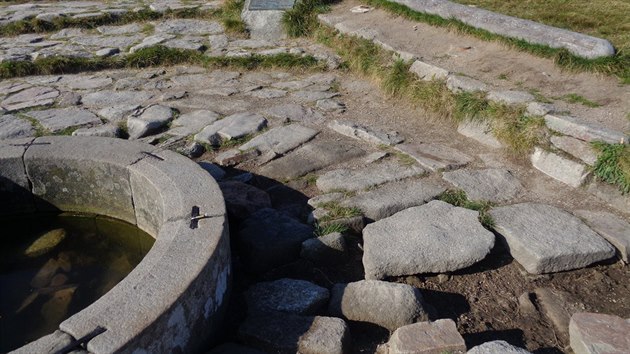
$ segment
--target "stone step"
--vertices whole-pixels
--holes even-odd
[[[586,166],[584,165],[551,152],[544,151],[543,149],[536,147],[534,152],[530,158],[533,166],[540,171],[553,178],[561,182],[576,188],[582,185],[590,173]]]
[[[385,162],[373,164],[362,168],[353,170],[347,169],[340,169],[327,172],[318,178],[316,184],[319,190],[325,193],[337,190],[350,191],[359,191],[389,182],[396,181],[424,174],[426,170],[418,166],[403,166],[396,162]]]

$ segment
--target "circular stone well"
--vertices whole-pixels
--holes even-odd
[[[42,353],[55,352],[86,336],[87,350],[93,353],[129,352],[138,353],[173,352],[192,352],[211,341],[221,323],[231,282],[229,236],[224,199],[217,184],[212,177],[188,159],[176,153],[145,144],[109,138],[52,136],[0,142],[0,215],[5,216],[19,213],[61,211],[93,213],[120,219],[136,225],[156,239],[154,245],[139,265],[124,279],[96,302],[62,322],[57,331],[14,351],[18,353]]]

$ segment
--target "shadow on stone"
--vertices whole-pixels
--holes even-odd
[[[497,340],[503,340],[507,342],[512,345],[522,348],[526,347],[524,339],[524,334],[522,330],[518,329],[512,329],[508,330],[490,330],[476,333],[462,334],[468,348],[471,348],[486,342]],[[555,352],[548,352],[551,353],[557,353]]]

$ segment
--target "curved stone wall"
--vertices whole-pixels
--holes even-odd
[[[126,278],[93,304],[64,321],[56,332],[17,350],[24,353],[56,351],[75,340],[88,335],[100,326],[104,332],[87,341],[87,351],[95,353],[123,352],[127,353],[191,352],[210,341],[221,322],[230,286],[231,275],[228,225],[223,197],[214,179],[190,160],[173,152],[149,145],[117,139],[86,137],[52,137],[0,142],[0,215],[27,212],[57,210],[95,213],[121,219],[136,225],[156,238],[155,244],[143,260]],[[205,217],[191,222],[194,209]]]

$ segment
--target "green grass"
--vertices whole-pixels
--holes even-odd
[[[328,9],[328,5],[333,1],[329,0],[302,0],[295,3],[293,8],[286,11],[283,15],[282,21],[284,28],[289,36],[294,37],[299,37],[309,35],[311,30],[319,24],[316,17],[318,13],[322,13]]]
[[[346,225],[331,223],[323,226],[318,223],[315,226],[314,234],[318,237],[337,232],[342,234],[348,231],[349,229]]]
[[[492,203],[485,201],[473,201],[469,200],[465,192],[462,190],[449,189],[442,193],[438,198],[440,200],[455,206],[474,210],[479,212],[479,221],[485,228],[489,229],[494,226],[494,221],[488,213],[493,205]]]
[[[593,172],[596,177],[604,182],[618,186],[624,195],[630,192],[630,145],[618,144],[608,144],[600,142],[595,142],[591,144],[600,153],[596,162],[593,168]]]
[[[211,68],[220,68],[231,67],[249,70],[260,68],[278,68],[299,70],[304,69],[324,70],[325,65],[311,56],[303,57],[285,53],[269,56],[254,55],[247,57],[208,57],[197,51],[170,48],[159,46],[144,48],[126,56],[115,58],[78,58],[56,57],[43,58],[32,61],[16,61],[0,63],[0,79],[6,79],[34,75],[66,74],[110,69],[137,68],[183,64],[193,64]]]
[[[488,31],[476,28],[454,19],[445,19],[435,15],[420,13],[402,5],[385,0],[365,0],[366,3],[375,7],[384,9],[392,13],[414,21],[426,23],[433,26],[449,28],[463,34],[467,34],[486,41],[499,41],[519,50],[543,57],[553,59],[557,65],[563,68],[576,71],[585,71],[594,72],[617,76],[623,84],[630,84],[630,48],[621,48],[615,56],[592,59],[585,59],[572,54],[567,49],[558,49],[543,45],[529,43],[523,40],[501,36]],[[522,6],[529,6],[529,2],[521,2]],[[513,5],[515,1],[507,1],[508,6]]]
[[[319,27],[313,35],[317,40],[334,48],[344,61],[346,68],[376,83],[391,97],[401,99],[425,110],[434,113],[436,117],[457,124],[461,122],[471,120],[486,121],[499,140],[506,144],[515,155],[527,155],[535,145],[545,144],[548,132],[541,117],[526,117],[524,107],[513,107],[488,101],[483,93],[451,93],[443,81],[419,81],[409,70],[410,64],[399,60],[393,60],[391,54],[375,45],[371,41],[350,36],[338,35],[331,29]]]
[[[320,222],[324,222],[328,221],[353,217],[362,215],[361,209],[354,207],[345,207],[340,205],[339,202],[333,201],[331,202],[323,203],[317,207],[319,207],[324,209],[329,212],[326,216],[320,219]]]
[[[570,93],[566,95],[558,98],[564,100],[569,103],[578,103],[588,107],[594,108],[599,107],[602,105],[596,102],[592,101],[591,101],[582,96],[575,93]]]
[[[227,32],[235,34],[242,34],[246,33],[246,27],[244,23],[241,18],[241,14],[244,4],[244,0],[226,0],[216,15],[221,21],[223,25]]]

